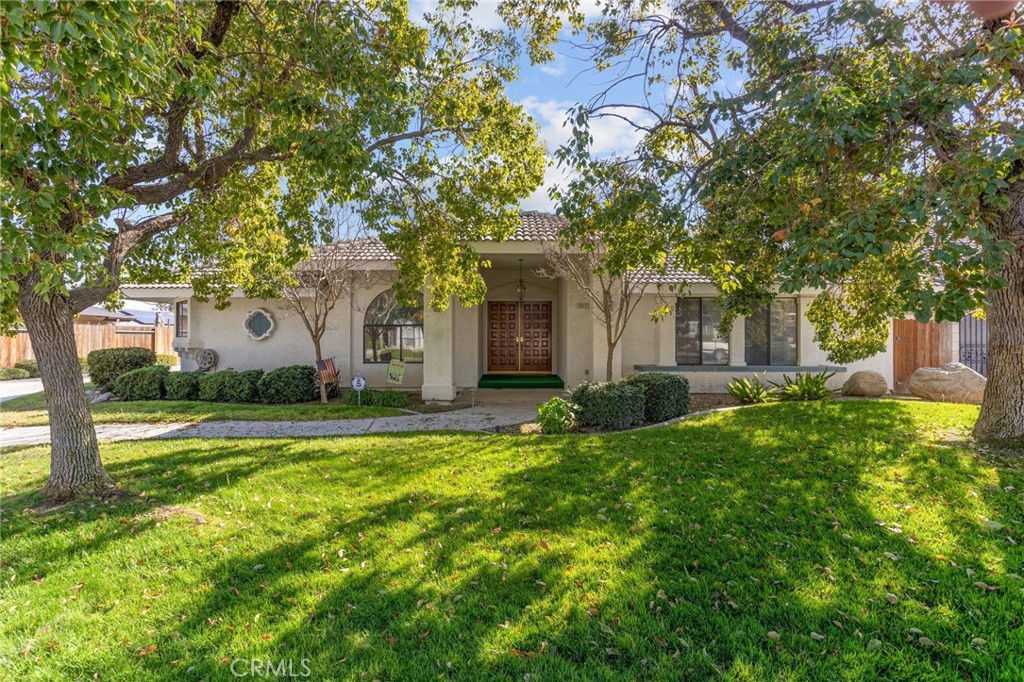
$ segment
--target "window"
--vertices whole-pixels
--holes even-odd
[[[399,303],[393,291],[389,290],[377,296],[368,307],[364,321],[364,363],[387,363],[394,359],[402,360],[408,363],[422,363],[424,343],[423,332],[423,306],[422,295],[416,305],[405,305]]]
[[[189,301],[180,301],[175,304],[175,334],[177,338],[187,338],[189,333]]]
[[[779,298],[755,311],[745,322],[745,357],[747,365],[787,365],[792,366],[798,364],[797,341],[797,298]]]
[[[718,335],[722,313],[720,304],[713,298],[678,298],[677,302],[676,317],[676,361],[678,365],[727,365],[729,360],[729,340]]]
[[[274,328],[274,321],[270,313],[262,309],[256,309],[249,312],[244,323],[244,327],[249,337],[254,340],[263,340],[269,338]]]

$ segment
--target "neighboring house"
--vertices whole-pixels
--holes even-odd
[[[493,265],[482,272],[489,289],[482,305],[466,308],[454,303],[441,313],[427,306],[397,307],[389,285],[394,280],[395,258],[376,238],[346,243],[360,261],[359,269],[376,276],[354,278],[361,282],[333,312],[323,342],[324,357],[334,357],[340,376],[364,375],[371,386],[385,386],[389,360],[400,359],[406,362],[404,387],[421,389],[424,400],[450,401],[463,389],[479,386],[484,377],[550,377],[571,386],[590,380],[604,380],[606,360],[605,334],[585,294],[572,281],[543,279],[532,273],[544,264],[543,242],[556,240],[560,219],[550,214],[524,212],[521,226],[507,242],[477,242],[472,246]],[[731,378],[766,372],[769,380],[780,380],[783,373],[837,371],[829,385],[840,386],[848,371],[875,370],[893,382],[892,336],[886,352],[844,367],[833,367],[815,342],[813,330],[805,315],[815,292],[781,296],[749,319],[737,319],[727,339],[716,337],[720,313],[716,289],[706,277],[676,270],[650,274],[648,287],[619,344],[614,362],[615,377],[642,371],[676,372],[688,378],[693,392],[723,392]],[[176,329],[174,346],[182,358],[182,370],[196,369],[195,354],[203,348],[217,352],[217,368],[272,368],[313,361],[313,346],[301,321],[284,300],[251,300],[238,293],[228,308],[218,311],[212,302],[195,301],[188,285],[126,285],[122,290],[128,298],[173,304]],[[667,303],[673,304],[674,313],[655,323],[650,314]],[[668,284],[685,285],[679,296],[664,291]]]
[[[136,317],[131,314],[124,312],[113,312],[97,306],[90,306],[82,311],[76,318],[76,323],[89,324],[134,324],[139,322]]]

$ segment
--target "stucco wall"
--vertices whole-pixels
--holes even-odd
[[[212,303],[192,301],[189,339],[176,341],[177,346],[214,349],[219,354],[219,369],[271,369],[290,364],[313,363],[313,347],[301,319],[282,301],[262,301],[234,298],[230,307],[217,311]],[[605,371],[604,330],[593,314],[592,305],[582,290],[572,282],[544,280],[527,271],[523,273],[527,288],[527,300],[552,300],[553,371],[571,387],[588,380],[603,380]],[[391,275],[385,275],[369,286],[359,288],[333,311],[322,345],[324,357],[334,357],[343,382],[356,373],[366,376],[371,386],[385,386],[387,365],[363,362],[363,318],[370,301],[390,287]],[[439,351],[451,358],[451,385],[460,388],[472,387],[486,370],[486,305],[466,309],[455,301],[448,312],[435,319],[447,331],[442,343],[431,348],[430,325],[426,326],[427,361]],[[637,365],[673,366],[675,361],[675,322],[673,314],[655,324],[650,313],[665,303],[674,305],[674,296],[661,297],[649,292],[639,304],[620,343],[616,367],[616,376],[633,374]],[[726,384],[735,376],[749,375],[742,358],[743,320],[739,320],[732,338],[732,366],[719,371],[680,371],[690,380],[692,392],[724,392]],[[798,359],[801,366],[813,367],[832,364],[814,341],[814,332],[805,315],[813,295],[799,296]],[[835,375],[829,385],[839,387],[853,371],[872,370],[881,373],[892,387],[892,336],[890,332],[886,353],[848,365],[846,372]],[[485,270],[488,301],[515,300],[516,270]],[[270,338],[260,341],[249,339],[243,327],[244,319],[253,308],[263,308],[275,318],[275,329]],[[424,384],[424,365],[408,363],[403,388],[417,389]],[[714,290],[708,285],[695,285],[687,295],[714,296]],[[182,369],[196,368],[190,354],[184,353]],[[768,372],[766,379],[780,381],[782,372]]]

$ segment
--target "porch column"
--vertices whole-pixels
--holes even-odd
[[[655,327],[657,331],[658,349],[658,359],[657,364],[661,366],[676,366],[675,332],[675,326],[676,318],[674,310],[672,313],[662,318],[655,323]]]
[[[747,364],[745,360],[745,318],[741,316],[737,316],[734,321],[733,325],[729,338],[729,366],[744,366]]]
[[[447,402],[454,400],[456,393],[454,378],[454,302],[450,301],[446,311],[436,311],[427,303],[424,308],[424,356],[422,397],[424,401]]]

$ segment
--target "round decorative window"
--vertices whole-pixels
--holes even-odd
[[[249,312],[244,324],[245,329],[249,338],[256,340],[263,340],[270,337],[273,331],[275,324],[273,318],[270,313],[262,309],[256,309]]]

